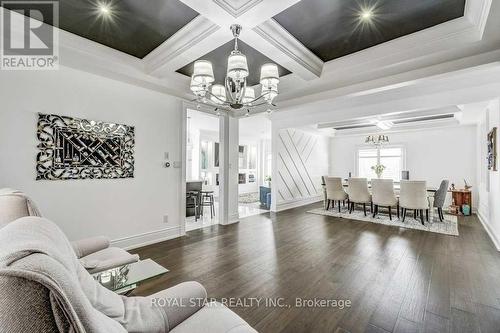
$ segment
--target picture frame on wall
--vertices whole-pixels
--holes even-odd
[[[497,127],[495,127],[488,133],[487,138],[487,152],[488,170],[495,171],[497,171]]]

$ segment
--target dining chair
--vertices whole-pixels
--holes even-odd
[[[442,222],[444,218],[443,209],[448,189],[449,184],[449,180],[442,180],[439,188],[435,193],[434,197],[433,206],[435,208],[437,208],[439,218],[441,222]]]
[[[374,208],[373,211],[373,217],[377,216],[379,207],[388,207],[389,217],[392,221],[392,208],[395,207],[397,208],[397,216],[399,219],[399,202],[394,192],[394,184],[392,179],[371,179],[372,195],[372,200]]]
[[[417,218],[417,214],[420,213],[420,217],[422,225],[424,225],[424,217],[423,213],[425,209],[426,219],[428,222],[429,206],[427,191],[427,186],[426,181],[410,181],[402,180],[400,184],[400,193],[399,204],[403,211],[403,223],[405,220],[407,209],[414,210],[414,218]]]
[[[372,201],[372,197],[368,189],[368,183],[366,178],[348,178],[348,187],[349,209],[350,214],[354,209],[356,204],[363,204],[364,215],[366,216],[366,204],[370,203],[371,207],[370,212],[373,212]]]
[[[338,203],[338,208],[339,214],[341,211],[341,202],[344,202],[348,197],[343,187],[342,178],[338,177],[325,177],[327,203],[326,210],[328,210],[331,202],[332,202],[332,209],[336,200]]]

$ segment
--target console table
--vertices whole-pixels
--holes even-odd
[[[451,190],[453,203],[450,207],[450,209],[449,213],[456,215],[462,215],[463,211],[462,206],[464,205],[468,205],[472,212],[472,192],[469,190],[462,189],[460,190]]]

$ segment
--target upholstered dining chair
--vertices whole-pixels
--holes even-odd
[[[379,207],[388,207],[389,217],[392,221],[392,208],[395,207],[397,208],[397,216],[399,219],[399,202],[394,192],[394,185],[392,179],[372,179],[371,182],[372,191],[373,213],[373,217],[377,216]]]
[[[442,180],[442,181],[439,188],[435,193],[434,197],[433,206],[435,208],[437,208],[439,218],[441,222],[443,221],[444,217],[443,212],[443,208],[445,201],[448,189],[449,184],[449,180]]]
[[[368,183],[366,178],[348,178],[348,194],[350,206],[349,209],[350,214],[354,209],[356,204],[363,204],[364,215],[366,216],[366,204],[372,204],[372,197],[368,189]],[[371,212],[374,210],[371,206]]]
[[[332,209],[334,206],[336,200],[338,203],[338,208],[339,214],[341,211],[341,202],[343,202],[348,198],[347,194],[344,190],[341,177],[324,177],[325,182],[326,186],[326,195],[327,203],[326,210],[328,210],[331,202],[332,202]]]
[[[427,191],[427,185],[426,181],[410,181],[402,180],[400,184],[400,193],[399,204],[403,211],[403,223],[405,220],[407,209],[414,210],[414,218],[417,218],[417,212],[419,212],[422,225],[424,225],[424,217],[423,213],[425,209],[426,217],[428,222],[429,206]]]

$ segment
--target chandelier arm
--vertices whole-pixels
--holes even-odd
[[[227,101],[221,99],[217,96],[213,94],[208,90],[206,90],[206,92],[209,96],[213,97],[222,103],[224,103],[221,105],[229,105],[231,104]],[[216,104],[215,102],[214,104]]]
[[[248,104],[253,103],[263,98],[271,93],[271,91],[266,91],[266,92],[262,94],[256,98],[255,98],[252,100],[244,104]]]

